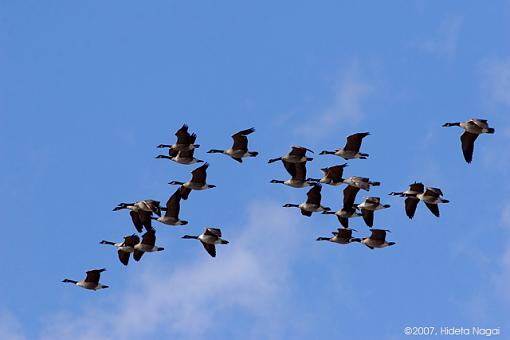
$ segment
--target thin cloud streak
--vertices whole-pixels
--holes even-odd
[[[444,19],[439,26],[438,31],[435,37],[428,39],[423,42],[418,44],[418,48],[440,57],[452,58],[455,54],[457,49],[459,36],[461,32],[463,22],[463,18],[459,16],[451,16]]]
[[[481,92],[488,108],[486,116],[496,129],[496,133],[490,137],[492,147],[486,147],[483,156],[485,165],[489,168],[497,170],[505,175],[510,163],[510,128],[507,126],[510,121],[507,111],[510,106],[510,58],[495,58],[491,59],[487,58],[479,63],[479,73],[481,88]],[[494,145],[500,145],[500,147],[494,147]]]
[[[227,320],[232,313],[249,315],[251,325],[243,333],[259,338],[278,337],[278,322],[286,319],[287,291],[290,264],[292,260],[292,250],[300,241],[299,234],[294,231],[299,226],[298,215],[280,207],[274,202],[256,203],[250,208],[249,221],[237,238],[230,239],[231,243],[226,246],[218,246],[218,257],[214,259],[208,258],[200,245],[190,243],[191,247],[195,246],[200,254],[197,260],[170,272],[163,268],[149,269],[134,281],[131,288],[116,299],[122,302],[113,307],[98,306],[77,317],[64,312],[52,319],[43,333],[42,339],[66,339],[72,337],[76,339],[94,338],[99,339],[134,336],[147,336],[163,333],[174,336],[199,339],[212,332],[223,324],[226,328]]]
[[[317,114],[311,114],[312,119],[307,119],[304,123],[295,129],[295,134],[310,139],[314,139],[323,138],[335,131],[341,126],[354,127],[365,115],[363,108],[363,102],[373,89],[373,87],[367,81],[363,79],[359,63],[353,62],[347,69],[336,86],[335,93],[331,104]],[[317,126],[322,127],[317,130]]]
[[[2,339],[17,340],[25,340],[26,338],[23,333],[22,328],[18,320],[16,320],[12,314],[6,311],[0,311],[0,335]]]
[[[487,97],[498,104],[502,104],[506,106],[510,106],[510,59],[494,59],[490,60],[484,60],[480,65],[482,76],[482,83],[483,89]]]
[[[510,284],[510,202],[508,202],[503,208],[501,212],[500,223],[504,229],[503,233],[507,238],[505,247],[500,262],[500,270],[499,274],[494,277],[494,281],[496,288],[500,291],[502,296],[510,300],[510,294],[508,291],[508,287]]]

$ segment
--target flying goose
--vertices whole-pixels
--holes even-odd
[[[282,159],[284,166],[287,171],[291,176],[291,178],[285,181],[279,180],[271,180],[271,183],[275,183],[284,184],[296,188],[302,188],[308,186],[314,186],[316,181],[310,179],[306,179],[306,162],[296,163],[291,163]]]
[[[153,229],[146,232],[142,237],[141,242],[135,245],[134,248],[133,258],[135,261],[139,261],[145,252],[156,252],[165,250],[161,247],[155,246],[156,238],[154,229]]]
[[[169,225],[184,225],[188,224],[188,221],[180,220],[178,216],[180,211],[181,189],[180,191],[180,187],[168,200],[166,204],[166,208],[160,209],[165,211],[165,215],[158,218],[157,217],[157,221]]]
[[[423,201],[428,208],[436,217],[440,216],[438,204],[443,203],[449,203],[449,200],[443,199],[441,196],[443,195],[442,191],[438,188],[426,187],[425,192],[417,194],[416,196],[418,199]]]
[[[255,131],[254,127],[249,129],[243,130],[236,133],[231,136],[233,140],[233,145],[231,148],[224,150],[212,149],[206,152],[209,153],[220,153],[225,154],[229,156],[233,159],[242,164],[242,158],[249,157],[256,157],[258,154],[258,152],[248,151],[248,140],[247,136]]]
[[[344,228],[348,228],[349,226],[349,219],[352,218],[362,216],[361,214],[356,211],[356,209],[357,205],[353,205],[350,209],[345,207],[335,212],[329,211],[325,211],[321,213],[324,214],[331,214],[336,215],[340,223]]]
[[[169,182],[169,184],[174,185],[181,185],[181,195],[182,199],[187,200],[191,190],[203,190],[216,187],[215,185],[211,185],[206,183],[207,174],[206,172],[209,165],[208,163],[204,163],[203,165],[199,167],[192,171],[192,177],[190,181],[185,182],[173,181]]]
[[[368,237],[362,238],[361,243],[364,244],[371,249],[378,248],[382,248],[394,245],[396,243],[394,242],[387,242],[385,238],[386,238],[386,232],[390,232],[389,230],[381,229],[371,229],[371,233],[370,237]]]
[[[197,159],[194,156],[194,149],[190,150],[183,151],[179,151],[175,149],[169,149],[169,156],[163,155],[159,155],[155,157],[158,159],[163,158],[172,160],[173,161],[180,164],[188,165],[198,163],[202,163],[205,161]]]
[[[348,185],[344,188],[343,193],[343,205],[342,209],[334,213],[338,217],[340,224],[346,228],[349,226],[348,219],[354,217],[363,216],[356,211],[360,205],[354,203],[356,196],[360,189],[359,186]]]
[[[343,201],[343,205],[344,209],[351,210],[354,205],[355,198],[360,189],[368,191],[370,190],[370,186],[379,186],[381,182],[374,182],[369,180],[369,178],[353,176],[343,180],[343,184],[344,183],[348,185],[343,191],[344,197]]]
[[[424,187],[423,183],[415,182],[409,186],[408,190],[401,192],[393,192],[388,195],[396,196],[405,197],[405,211],[407,216],[411,219],[413,218],[418,204],[420,199],[416,196],[424,192]]]
[[[488,126],[488,121],[483,119],[477,119],[473,118],[465,122],[447,123],[443,124],[443,127],[447,127],[458,126],[464,129],[465,131],[461,136],[461,141],[463,154],[465,159],[467,163],[471,163],[473,154],[474,147],[474,143],[478,136],[479,135],[484,133],[491,134],[495,133],[495,129]]]
[[[320,184],[317,184],[307,192],[307,201],[298,205],[296,204],[286,204],[282,207],[294,207],[300,209],[302,215],[310,217],[314,211],[315,212],[329,211],[332,210],[328,207],[320,206],[321,200],[321,188],[322,188]]]
[[[126,209],[130,210],[130,215],[133,223],[135,227],[138,232],[142,232],[144,226],[148,230],[152,229],[151,217],[153,212],[154,213],[159,216],[161,216],[160,202],[155,200],[144,200],[134,203],[120,203],[112,210],[115,211]]]
[[[318,181],[323,184],[328,184],[333,186],[337,186],[342,184],[344,180],[343,177],[343,172],[344,168],[348,166],[347,163],[342,164],[334,166],[321,169],[321,172],[325,175]]]
[[[85,279],[80,281],[65,279],[61,282],[76,284],[74,285],[87,289],[96,291],[96,290],[105,288],[109,288],[109,286],[105,285],[99,283],[100,277],[100,273],[107,270],[104,268],[102,269],[98,269],[87,271],[86,274],[87,274]]]
[[[379,182],[374,181],[370,181],[370,179],[365,177],[352,176],[348,178],[343,180],[343,183],[347,184],[347,185],[362,189],[366,191],[369,191],[371,186],[380,186],[381,183]]]
[[[220,229],[216,228],[206,228],[204,232],[198,236],[185,235],[181,238],[186,239],[197,239],[201,242],[203,246],[210,256],[215,257],[216,255],[216,251],[215,244],[228,244],[229,242],[225,240],[221,239],[222,234]]]
[[[99,244],[106,244],[114,246],[118,249],[118,256],[121,263],[127,266],[130,258],[130,253],[134,252],[135,245],[139,243],[140,239],[137,235],[134,234],[129,236],[125,236],[123,242],[116,243],[114,242],[103,240]]]
[[[336,232],[331,233],[335,236],[328,238],[330,237],[319,237],[315,240],[320,241],[329,241],[334,243],[343,244],[348,244],[354,242],[361,242],[361,238],[353,238],[352,235],[352,231],[356,231],[354,229],[344,228],[338,228]]]
[[[349,185],[343,189],[343,207],[342,209],[349,213],[350,213],[354,214],[357,207],[358,206],[354,203],[356,196],[360,189],[361,188]]]
[[[195,144],[196,138],[196,134],[194,133],[190,135],[188,131],[188,127],[185,123],[175,134],[177,140],[175,144],[171,145],[162,144],[158,145],[158,148],[168,148],[179,151],[189,151],[199,147],[201,145]]]
[[[361,210],[362,216],[367,226],[371,227],[373,226],[374,212],[374,211],[379,210],[385,209],[390,207],[391,206],[387,204],[383,205],[380,202],[380,198],[378,197],[366,197],[362,203],[357,206]]]
[[[306,152],[309,151],[313,154],[313,151],[304,147],[298,146],[292,146],[292,148],[290,152],[284,156],[272,159],[269,160],[268,163],[272,163],[277,161],[280,160],[284,160],[290,163],[299,163],[313,160],[313,158],[306,157]]]
[[[153,200],[151,199],[146,199],[148,200],[143,200],[133,203],[119,203],[115,209],[114,210],[114,211],[122,209],[139,210],[140,210],[157,214],[157,215],[161,215],[160,205],[160,201]]]
[[[339,148],[334,151],[322,151],[319,155],[330,154],[339,156],[347,160],[356,158],[365,159],[369,156],[368,154],[359,152],[362,142],[363,138],[369,135],[367,131],[366,133],[358,133],[351,135],[347,137],[347,141],[344,148]]]

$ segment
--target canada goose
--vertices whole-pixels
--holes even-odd
[[[216,255],[216,251],[215,244],[228,244],[229,242],[225,240],[221,239],[222,234],[220,229],[216,228],[206,228],[204,232],[200,236],[195,236],[185,235],[181,238],[186,239],[197,239],[201,242],[203,246],[210,256],[215,257]]]
[[[427,187],[423,193],[419,193],[416,197],[420,200],[422,200],[428,208],[436,217],[440,216],[438,204],[441,203],[449,203],[449,200],[443,199],[441,196],[443,195],[442,191],[438,188]]]
[[[178,216],[180,211],[181,189],[180,191],[180,187],[168,200],[166,204],[166,208],[160,209],[165,211],[165,215],[158,218],[157,217],[157,221],[169,225],[184,225],[188,224],[188,221],[180,220]]]
[[[286,204],[282,207],[294,207],[300,209],[302,215],[310,217],[314,211],[315,212],[329,211],[332,210],[328,207],[320,206],[321,198],[321,188],[322,188],[320,184],[317,184],[307,192],[307,201],[298,205],[296,204]]]
[[[125,236],[123,242],[116,243],[108,241],[102,240],[99,244],[106,244],[115,246],[118,250],[118,256],[121,263],[127,266],[128,264],[130,255],[134,250],[135,245],[139,243],[140,239],[137,235],[134,234],[129,236]]]
[[[194,149],[190,150],[183,151],[179,151],[174,149],[169,149],[169,156],[163,155],[159,155],[155,157],[158,159],[163,158],[172,160],[173,161],[180,164],[188,165],[198,163],[202,163],[205,161],[197,159],[194,156]]]
[[[366,133],[358,133],[351,135],[347,137],[347,141],[344,148],[339,148],[334,151],[322,151],[319,155],[330,154],[339,156],[347,160],[356,158],[365,159],[369,156],[368,154],[359,152],[362,142],[363,138],[369,135],[367,131]]]
[[[340,223],[344,228],[348,228],[349,226],[349,219],[352,218],[362,216],[360,213],[356,212],[356,205],[354,205],[350,208],[343,207],[342,209],[341,209],[335,212],[329,211],[325,211],[321,213],[324,214],[332,214],[336,215]]]
[[[291,176],[291,178],[285,181],[279,180],[271,180],[271,183],[275,183],[284,184],[296,188],[302,188],[308,186],[314,186],[316,182],[310,179],[306,179],[306,162],[296,163],[291,163],[282,159],[284,166],[287,171]]]
[[[390,232],[389,230],[381,229],[371,229],[371,233],[370,237],[368,237],[362,238],[361,243],[364,244],[371,249],[378,248],[382,248],[394,245],[396,243],[394,242],[387,242],[385,238],[386,238],[386,232]]]
[[[119,203],[118,206],[113,209],[113,211],[117,211],[123,209],[129,209],[131,218],[133,223],[135,227],[138,232],[142,232],[144,226],[148,230],[152,229],[151,217],[153,212],[160,217],[161,215],[160,201],[150,200],[143,200],[135,203]]]
[[[352,235],[352,231],[356,231],[357,230],[346,228],[338,228],[336,232],[331,232],[334,236],[330,238],[328,237],[319,237],[315,240],[320,241],[329,241],[334,243],[343,244],[348,244],[354,242],[361,242],[361,238],[353,238]]]
[[[204,163],[203,165],[199,167],[192,171],[192,177],[190,181],[183,183],[184,182],[172,181],[168,184],[175,185],[181,185],[181,195],[182,199],[187,200],[188,197],[191,190],[203,190],[216,187],[215,185],[211,185],[206,183],[207,174],[206,172],[209,165],[208,163]]]
[[[361,188],[349,185],[344,188],[343,193],[343,208],[335,212],[323,212],[323,214],[335,214],[343,227],[348,228],[349,224],[348,219],[351,218],[361,216],[361,214],[357,213],[356,210],[358,207],[358,205],[354,203],[356,196],[360,189]]]
[[[383,205],[380,202],[380,198],[378,197],[366,197],[362,203],[357,206],[361,210],[362,216],[367,226],[371,227],[373,226],[374,212],[374,211],[379,210],[385,209],[390,207],[391,206],[387,204]]]
[[[196,134],[194,133],[190,135],[188,131],[188,127],[185,123],[175,134],[177,140],[175,144],[171,145],[162,144],[158,145],[158,148],[168,148],[179,151],[189,151],[201,146],[197,144],[194,144],[196,140]]]
[[[313,151],[304,147],[298,146],[292,146],[292,148],[290,152],[284,156],[272,159],[269,160],[268,163],[272,163],[277,161],[280,160],[284,160],[290,163],[299,163],[313,160],[313,158],[306,157],[306,152],[309,151],[313,154]]]
[[[143,200],[133,203],[119,203],[115,210],[126,209],[130,209],[130,206],[134,206],[136,210],[137,209],[148,212],[154,213],[158,215],[161,215],[160,205],[160,201],[153,200],[151,199],[146,199],[148,200]]]
[[[343,189],[343,209],[344,209],[348,212],[352,212],[358,206],[354,204],[354,203],[356,196],[360,189],[361,188],[349,185]]]
[[[153,229],[146,232],[142,237],[141,242],[135,245],[134,248],[133,258],[135,261],[139,261],[145,252],[156,252],[165,250],[161,247],[155,246],[156,238],[154,229]]]
[[[356,187],[362,189],[366,191],[369,191],[371,186],[380,186],[381,182],[370,181],[370,179],[369,178],[354,176],[352,176],[348,178],[343,180],[343,184],[344,183],[350,186]]]
[[[224,150],[212,149],[206,152],[209,153],[221,153],[225,154],[229,156],[233,159],[242,164],[242,158],[249,157],[256,157],[258,154],[258,152],[248,151],[248,140],[247,136],[255,131],[254,127],[249,129],[243,130],[236,133],[231,136],[233,140],[233,145],[231,148]]]
[[[491,134],[495,133],[495,129],[488,126],[488,121],[483,119],[474,119],[474,118],[465,122],[447,123],[443,124],[443,127],[447,127],[458,126],[464,129],[465,131],[461,136],[461,142],[463,154],[465,159],[467,163],[471,163],[473,154],[474,147],[474,143],[478,136],[479,135],[484,133]]]
[[[421,183],[415,182],[409,186],[408,190],[401,192],[393,192],[388,195],[396,196],[405,197],[405,207],[406,215],[411,219],[413,218],[418,204],[420,200],[417,195],[424,192],[424,185]]]
[[[369,191],[370,189],[370,185],[376,186],[381,184],[378,182],[370,182],[369,178],[353,176],[344,181],[347,185],[344,190],[344,205],[341,212],[343,211],[343,216],[337,216],[341,224],[345,227],[349,227],[349,222],[348,218],[355,217],[360,215],[356,212],[356,208],[360,208],[359,205],[354,204],[354,201],[358,192],[362,189]],[[367,212],[367,217],[371,214]],[[363,216],[363,210],[362,213]],[[342,217],[342,219],[339,218]]]
[[[105,285],[99,283],[100,277],[100,273],[107,270],[104,268],[102,269],[98,269],[87,271],[86,274],[87,274],[85,279],[80,281],[65,279],[61,282],[76,284],[74,285],[87,289],[92,290],[96,290],[105,288],[109,288],[109,286]]]
[[[321,169],[321,172],[325,175],[318,181],[323,184],[328,184],[333,186],[337,186],[342,184],[344,180],[343,177],[343,172],[344,168],[348,166],[346,162],[343,164],[334,166],[326,168]]]

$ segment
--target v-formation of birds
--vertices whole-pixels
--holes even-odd
[[[341,227],[334,232],[332,237],[318,237],[317,241],[328,241],[340,244],[359,242],[371,249],[392,246],[396,242],[387,242],[386,237],[388,230],[372,228],[374,224],[374,212],[385,209],[391,205],[381,203],[380,197],[366,197],[359,203],[355,203],[359,190],[370,191],[371,186],[379,186],[380,182],[364,177],[352,176],[344,178],[346,163],[321,169],[323,178],[307,178],[306,164],[314,159],[308,155],[314,151],[301,146],[292,146],[290,151],[285,155],[269,160],[269,163],[281,162],[291,177],[286,180],[272,180],[271,183],[282,184],[295,188],[309,187],[306,201],[300,204],[288,203],[282,207],[298,208],[303,216],[309,217],[314,213],[337,215]],[[209,189],[216,186],[207,183],[207,169],[209,164],[194,157],[194,151],[201,146],[195,143],[197,137],[195,133],[189,134],[187,125],[183,125],[175,134],[177,139],[174,145],[160,144],[157,148],[168,149],[168,155],[159,155],[155,158],[167,159],[186,165],[200,163],[205,163],[192,171],[191,179],[186,182],[172,181],[168,183],[179,186],[167,201],[165,207],[160,206],[160,201],[148,199],[130,203],[119,203],[113,210],[128,210],[133,224],[139,234],[145,231],[141,238],[136,234],[125,236],[121,242],[101,241],[101,244],[110,245],[116,248],[119,260],[124,265],[128,265],[132,253],[134,261],[140,261],[143,255],[147,253],[163,251],[164,248],[156,245],[156,232],[152,225],[153,220],[167,225],[178,226],[187,225],[188,221],[179,218],[181,200],[187,200],[191,192]],[[415,182],[404,192],[392,192],[388,195],[405,197],[405,214],[412,219],[421,200],[435,217],[440,217],[439,204],[448,203],[440,188],[426,187],[423,183]],[[445,123],[443,127],[458,126],[465,130],[461,137],[461,145],[464,158],[468,164],[472,161],[475,141],[480,134],[492,134],[496,131],[489,126],[487,120],[479,119],[471,119],[465,122]],[[241,164],[244,158],[256,157],[259,153],[248,149],[248,136],[256,130],[251,128],[232,134],[233,146],[225,150],[211,149],[206,153],[221,153],[229,156]],[[345,146],[331,151],[322,151],[319,155],[335,155],[346,160],[367,159],[369,155],[360,151],[363,139],[370,134],[366,132],[348,136]],[[211,257],[216,257],[216,245],[230,243],[222,238],[222,231],[218,228],[208,227],[199,235],[184,235],[182,239],[197,239]],[[321,192],[323,184],[333,186],[346,185],[343,191],[343,204],[341,209],[334,212],[328,207],[321,205]],[[96,290],[110,287],[99,282],[101,273],[107,269],[87,270],[86,278],[80,281],[66,279],[62,281],[90,290]],[[353,229],[349,228],[349,219],[360,216],[371,230],[370,236],[361,238],[353,237]]]

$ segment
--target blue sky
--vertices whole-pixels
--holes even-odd
[[[9,339],[115,338],[136,335],[149,339],[249,338],[294,339],[400,339],[404,326],[499,327],[506,338],[510,332],[510,206],[507,170],[510,165],[510,25],[510,3],[401,1],[357,3],[330,1],[237,2],[117,1],[0,1],[0,110],[1,204],[4,208],[0,293],[0,332]],[[394,247],[372,251],[357,244],[342,246],[314,241],[339,227],[335,217],[316,215],[308,219],[281,204],[303,202],[306,191],[268,183],[287,176],[281,164],[268,165],[266,160],[286,153],[292,144],[305,145],[317,152],[308,167],[309,175],[317,178],[321,167],[344,163],[340,158],[316,155],[321,150],[342,146],[348,134],[370,130],[363,146],[370,159],[351,161],[345,175],[368,176],[383,183],[371,192],[393,207],[376,214],[375,226],[392,230],[389,239],[398,243]],[[185,180],[193,168],[155,159],[158,144],[173,142],[173,133],[185,122],[198,134],[198,157],[211,163],[208,180],[218,188],[192,194],[181,208],[182,217],[191,222],[185,227],[156,226],[158,241],[166,250],[123,268],[113,249],[97,244],[101,239],[118,240],[134,231],[127,213],[110,211],[118,202],[150,198],[165,200],[176,188],[165,184],[171,180]],[[386,194],[403,189],[415,180],[441,188],[451,203],[442,207],[439,220],[420,205],[412,222],[404,214],[403,201]],[[489,119],[497,134],[478,138],[473,164],[465,164],[459,144],[460,129],[441,129],[443,122],[479,117]],[[231,133],[254,126],[258,131],[250,136],[250,147],[261,155],[240,165],[224,156],[204,153],[210,148],[227,148]],[[230,244],[219,248],[216,259],[209,258],[198,243],[179,239],[183,234],[200,232],[205,226],[221,227]],[[101,280],[112,288],[92,293],[60,282],[64,277],[81,279],[87,269],[107,267]],[[337,210],[341,205],[341,188],[323,187],[323,203]],[[368,235],[368,228],[359,220],[352,224],[360,236]]]

